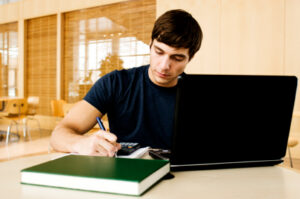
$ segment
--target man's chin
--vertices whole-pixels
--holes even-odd
[[[162,78],[158,77],[156,78],[154,83],[159,86],[164,87],[170,87],[175,86],[172,84],[174,84],[172,80],[170,79]]]

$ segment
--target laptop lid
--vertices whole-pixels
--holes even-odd
[[[175,112],[175,122],[172,149],[170,160],[172,169],[181,167],[187,169],[199,166],[216,165],[242,165],[246,166],[263,165],[270,165],[280,163],[285,155],[288,139],[294,104],[297,85],[297,78],[293,76],[267,76],[245,75],[188,75],[184,74],[179,78]]]

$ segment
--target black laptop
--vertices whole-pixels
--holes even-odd
[[[246,75],[188,75],[184,74],[179,78],[175,111],[175,123],[173,139],[170,157],[171,167],[172,170],[182,170],[212,168],[241,167],[274,165],[282,162],[285,155],[292,117],[297,85],[297,78],[294,76],[268,76]]]

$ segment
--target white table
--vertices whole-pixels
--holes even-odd
[[[176,199],[191,199],[195,198],[212,199],[274,199],[300,199],[300,174],[292,170],[276,166],[271,167],[263,167],[213,170],[205,170],[181,172],[173,172],[175,179],[161,181],[140,197],[142,198],[157,199],[161,198],[165,199],[169,198]],[[83,191],[54,188],[20,184],[20,170],[27,167],[50,160],[62,154],[49,154],[22,158],[0,163],[0,198],[5,199],[18,199],[22,198],[35,199],[57,199],[61,198],[82,199],[88,199],[93,198],[97,199],[104,198],[132,198],[137,199],[137,197]]]

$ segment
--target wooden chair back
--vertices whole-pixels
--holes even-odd
[[[28,109],[28,105],[26,99],[12,99],[7,101],[7,107],[5,108],[6,112],[10,115],[21,115],[26,114]]]
[[[61,99],[62,100],[51,100],[51,107],[52,115],[58,117],[64,117],[63,105],[67,102],[66,101]]]

